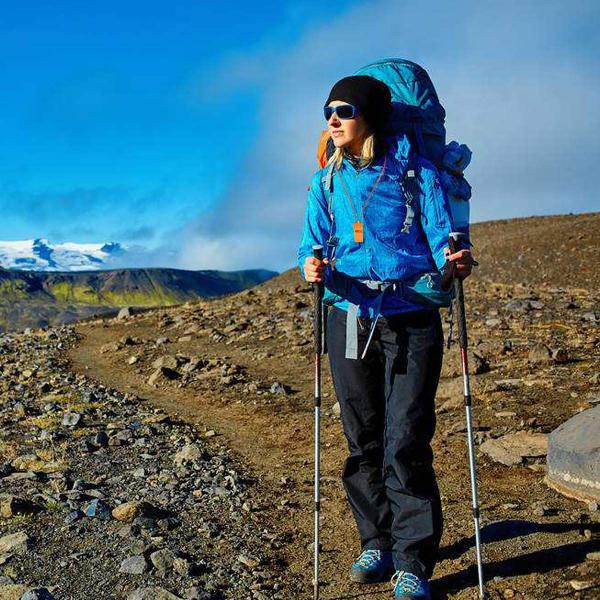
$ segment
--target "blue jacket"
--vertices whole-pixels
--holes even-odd
[[[384,156],[380,157],[369,166],[358,170],[345,158],[340,170],[358,216],[363,222],[363,243],[354,242],[353,224],[356,219],[338,175],[334,170],[331,201],[334,228],[328,210],[328,199],[324,184],[328,167],[318,170],[313,176],[308,196],[303,232],[298,254],[298,266],[304,278],[303,266],[305,259],[313,254],[312,245],[322,244],[328,258],[335,258],[334,268],[326,267],[325,272],[326,297],[334,295],[334,305],[347,311],[348,301],[359,305],[359,315],[374,317],[373,307],[375,302],[372,294],[361,293],[348,285],[357,280],[411,282],[425,273],[441,271],[445,262],[444,249],[448,244],[449,233],[453,230],[451,212],[436,169],[430,162],[418,156],[412,168],[419,179],[415,200],[409,203],[401,185],[407,172],[410,144],[406,136],[388,139],[387,162],[386,171],[361,218],[362,206],[383,168]],[[423,309],[425,305],[409,300],[398,293],[385,293],[379,313],[385,315]],[[326,245],[332,233],[339,241],[334,250]]]

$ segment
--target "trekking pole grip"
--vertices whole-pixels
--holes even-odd
[[[464,304],[464,299],[463,280],[456,276],[456,268],[454,264],[454,279],[455,297],[457,309],[457,329],[459,346],[465,350],[466,350],[468,345],[465,309]],[[460,238],[465,234],[457,232],[452,232],[449,237],[449,247],[451,253],[457,253],[461,248]]]
[[[456,277],[456,266],[454,262],[447,261],[444,268],[444,272],[441,283],[441,287],[443,291],[449,290]],[[460,238],[464,235],[459,232],[451,232],[448,241],[448,246],[451,254],[457,253],[460,249]]]
[[[324,285],[321,281],[320,283],[313,283],[314,295],[314,324],[315,346],[315,351],[317,355],[322,355],[322,300],[324,293]],[[315,245],[313,248],[313,257],[319,260],[323,260],[323,246],[319,245]]]

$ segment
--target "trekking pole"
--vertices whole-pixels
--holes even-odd
[[[455,304],[457,316],[458,339],[459,341],[464,390],[464,402],[466,414],[467,438],[471,486],[472,509],[474,521],[477,565],[479,586],[479,598],[485,598],[485,593],[483,573],[482,546],[480,532],[480,515],[478,499],[478,493],[472,420],[472,408],[468,367],[467,344],[467,331],[464,302],[463,281],[456,275],[454,263],[449,263],[441,285],[443,289],[448,289],[453,282],[455,290]],[[459,252],[460,248],[460,239],[465,235],[459,232],[451,232],[449,238],[449,248],[451,253]]]
[[[314,407],[314,501],[314,600],[319,600],[319,564],[320,544],[319,537],[320,515],[320,417],[321,395],[321,357],[323,348],[322,343],[322,302],[324,291],[324,283],[314,283],[314,329],[315,351],[315,382]],[[319,260],[323,260],[323,247],[316,244],[313,248],[313,256]]]

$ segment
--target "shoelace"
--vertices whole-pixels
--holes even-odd
[[[368,568],[374,564],[377,560],[378,562],[381,558],[381,550],[364,550],[361,554],[356,563],[362,567]]]
[[[421,583],[419,577],[411,573],[404,571],[398,571],[393,575],[391,582],[394,586],[394,592],[407,593],[415,593],[421,591]]]

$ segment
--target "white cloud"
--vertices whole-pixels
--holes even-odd
[[[472,217],[478,220],[547,213],[591,210],[594,205],[595,178],[583,175],[594,167],[600,154],[597,140],[599,93],[597,62],[587,59],[591,49],[577,38],[578,28],[594,15],[599,16],[594,2],[509,3],[437,2],[424,14],[421,4],[384,0],[366,3],[337,18],[331,10],[319,25],[311,27],[291,46],[269,44],[249,54],[229,56],[199,94],[205,98],[242,92],[249,87],[260,91],[261,132],[217,210],[202,215],[177,233],[182,242],[178,265],[187,268],[265,268],[284,269],[294,265],[305,205],[306,189],[316,165],[315,150],[323,122],[320,109],[332,83],[370,61],[387,56],[401,56],[426,66],[446,108],[449,139],[457,138],[474,149],[474,161],[467,174],[473,186]]]

